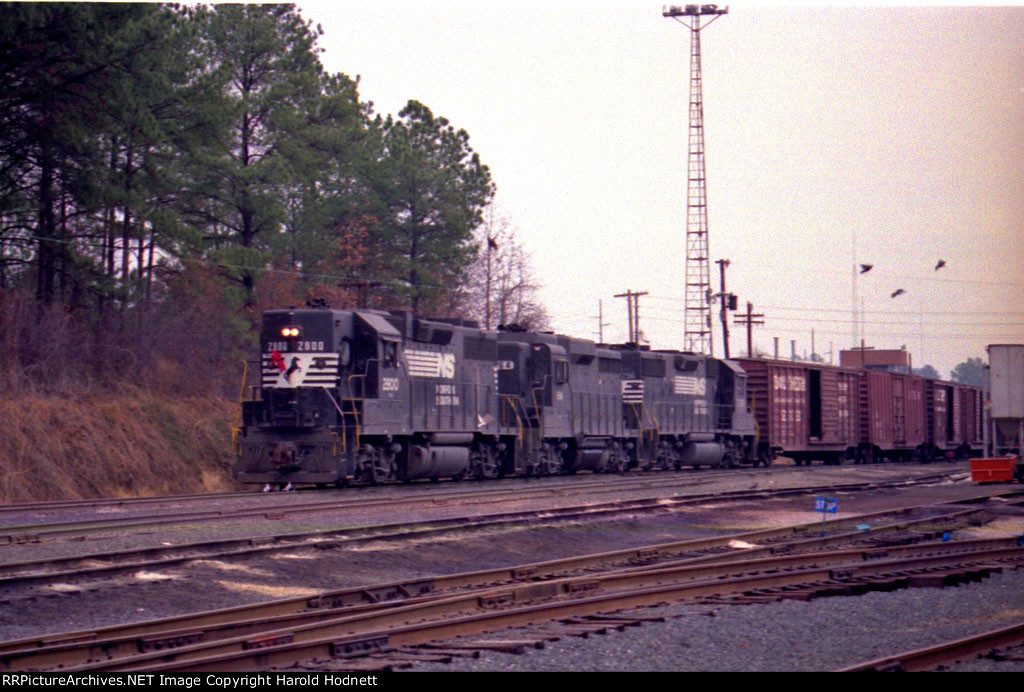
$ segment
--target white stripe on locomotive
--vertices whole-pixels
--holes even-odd
[[[262,359],[261,386],[268,388],[291,388],[299,386],[333,386],[338,378],[339,354],[327,352],[318,352],[300,353],[288,352],[280,354],[286,368],[282,370],[271,361],[271,354],[264,354]]]
[[[643,380],[622,380],[622,397],[624,402],[643,402],[644,384]]]
[[[407,348],[404,352],[408,368],[409,375],[413,377],[427,377],[453,379],[455,375],[455,355],[451,353],[411,350]]]

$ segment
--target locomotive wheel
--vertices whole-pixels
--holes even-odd
[[[673,454],[670,447],[667,442],[661,442],[658,447],[655,466],[661,470],[669,470],[673,468],[674,464]]]
[[[563,465],[561,457],[551,444],[545,444],[540,455],[540,462],[537,469],[538,475],[557,475],[562,471]]]
[[[660,451],[655,442],[649,442],[642,445],[639,451],[638,458],[638,469],[647,471],[660,469]]]
[[[470,468],[474,478],[481,479],[492,479],[497,477],[499,472],[499,465],[491,447],[487,445],[480,444],[473,446],[470,452]]]
[[[628,459],[619,443],[613,441],[607,447],[608,456],[603,470],[608,473],[621,473],[626,470],[628,463]]]
[[[395,478],[392,466],[393,456],[378,448],[365,444],[360,454],[360,466],[363,480],[375,485]]]
[[[736,468],[742,461],[742,453],[738,444],[734,442],[728,442],[726,445],[726,449],[723,458],[723,465],[727,468]]]

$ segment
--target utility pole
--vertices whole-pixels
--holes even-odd
[[[614,297],[627,298],[627,307],[629,315],[629,343],[638,344],[640,331],[639,326],[639,297],[649,294],[646,291],[637,293],[628,290],[623,294],[618,294]]]
[[[726,291],[726,278],[725,270],[730,264],[730,260],[726,259],[721,259],[716,261],[720,269],[721,292],[718,294],[721,299],[720,320],[722,325],[724,349],[724,358],[730,359],[730,351],[729,336],[727,320],[727,310],[736,310],[736,297]]]
[[[340,287],[349,289],[354,288],[358,290],[357,307],[362,308],[367,308],[369,300],[369,290],[383,285],[382,282],[365,280],[352,280],[350,281],[344,281],[337,284]]]
[[[753,318],[763,318],[765,314],[756,314],[752,312],[752,303],[747,301],[747,311],[745,315],[741,314],[736,316],[737,325],[746,325],[747,331],[747,351],[748,357],[754,358],[752,344],[752,327],[755,325],[764,325],[764,320],[756,320]]]
[[[704,27],[728,12],[728,8],[718,9],[717,5],[688,4],[684,6],[663,7],[663,17],[673,18],[691,31],[690,56],[690,78],[686,247],[685,284],[685,330],[684,349],[698,353],[713,354],[710,307],[708,297],[711,292],[710,282],[704,125],[702,87],[700,36],[702,18],[710,16]]]
[[[603,334],[603,326],[609,326],[610,323],[603,323],[603,300],[599,300],[599,315],[597,316],[599,329],[598,332],[599,339],[599,343],[604,343]]]

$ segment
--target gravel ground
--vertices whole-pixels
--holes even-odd
[[[840,597],[737,606],[708,606],[692,605],[643,609],[641,615],[668,615],[668,620],[584,638],[568,637],[548,644],[544,650],[529,649],[522,656],[484,651],[479,659],[457,658],[450,664],[417,664],[412,671],[575,671],[639,672],[644,671],[691,671],[762,672],[828,671],[1006,626],[1024,618],[1024,568],[994,575],[983,581],[954,588],[916,588],[887,593],[875,592],[855,597]],[[951,667],[959,671],[1024,672],[1024,664],[978,659]],[[507,637],[515,639],[514,630],[508,630]]]
[[[281,518],[251,517],[241,520],[215,520],[177,525],[155,525],[127,531],[106,531],[62,538],[47,538],[42,543],[9,544],[0,546],[0,558],[9,563],[53,558],[103,554],[112,551],[161,547],[216,540],[335,530],[351,527],[449,518],[466,514],[467,508],[454,502],[434,506],[428,503],[413,503],[386,513],[377,508],[349,509],[288,515]],[[564,497],[542,495],[527,501],[505,500],[471,505],[469,511],[482,514],[606,502],[616,499],[684,496],[699,493],[788,487],[811,484],[823,484],[882,480],[910,471],[921,475],[966,469],[965,462],[954,464],[904,465],[882,465],[798,468],[787,464],[767,470],[746,469],[733,474],[705,474],[710,480],[687,487],[666,486],[611,494],[594,492]],[[402,495],[418,498],[429,497],[433,492],[456,492],[491,488],[504,490],[573,487],[573,477],[531,479],[510,479],[489,483],[443,483],[405,487],[359,488],[321,493],[275,493],[248,498],[212,499],[208,502],[186,501],[180,508],[185,511],[226,509],[244,506],[264,506],[270,511],[283,505],[341,498],[375,499]],[[54,510],[38,513],[0,517],[0,527],[62,521],[125,518],[140,514],[174,513],[177,502],[161,507],[144,506]],[[950,497],[943,497],[939,486],[877,491],[870,497],[861,497],[856,505],[841,501],[840,512],[867,512],[882,506],[895,494],[909,498],[917,496],[922,500],[906,500],[907,504],[958,499],[968,492],[985,492],[962,482],[946,484]],[[702,481],[702,473],[686,471],[665,475],[668,480]],[[589,482],[599,477],[582,474],[576,479]],[[791,523],[807,521],[807,511]]]
[[[405,543],[376,543],[352,549],[327,550],[300,548],[268,558],[224,562],[199,560],[155,574],[139,573],[66,594],[55,588],[47,595],[24,598],[25,594],[7,593],[0,609],[0,640],[84,629],[356,586],[454,573],[815,520],[806,497],[725,505],[710,502],[670,515],[497,532],[479,532]],[[1019,620],[1024,611],[1024,570],[956,589],[920,589],[895,593],[764,605],[676,607],[677,618],[588,639],[568,638],[520,657],[486,652],[480,660],[458,660],[437,670],[828,670],[883,655],[997,627],[1000,608]],[[2,548],[0,557],[27,559],[71,551],[79,554],[137,544],[205,540],[231,531],[223,526],[201,523],[171,531],[157,527],[140,534]],[[947,501],[982,492],[967,482],[928,487],[839,494],[841,515],[874,511],[889,506]],[[806,481],[807,469],[792,469],[793,474],[750,472],[714,482],[696,491],[727,490]],[[812,469],[818,483],[885,477],[898,469],[891,466]],[[252,521],[242,524],[244,534],[294,530],[330,522],[326,517],[312,520]],[[414,513],[402,511],[374,517],[379,522],[409,521]],[[1024,533],[1024,518],[1003,519],[1016,523],[1003,531]],[[948,470],[948,465],[931,465],[925,472]],[[933,630],[937,638],[921,641],[920,636]],[[348,523],[374,523],[352,515]],[[457,507],[441,507],[436,513],[458,512]],[[961,593],[981,594],[961,602]],[[947,634],[958,624],[966,630]],[[435,669],[421,664],[416,670]]]

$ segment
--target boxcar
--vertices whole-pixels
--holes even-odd
[[[885,459],[899,460],[920,459],[924,456],[927,441],[926,417],[926,380],[920,376],[865,369],[860,375],[861,407],[861,439],[856,456],[859,462],[867,462]]]
[[[964,458],[981,451],[983,435],[982,424],[982,397],[980,389],[969,385],[937,380],[928,380],[926,385],[927,421],[927,442],[924,458]]]
[[[797,465],[808,465],[816,459],[833,466],[854,457],[860,440],[860,371],[813,363],[758,359],[738,359],[739,363],[748,374],[748,403],[758,425],[758,455],[770,459],[779,454],[793,458]]]

